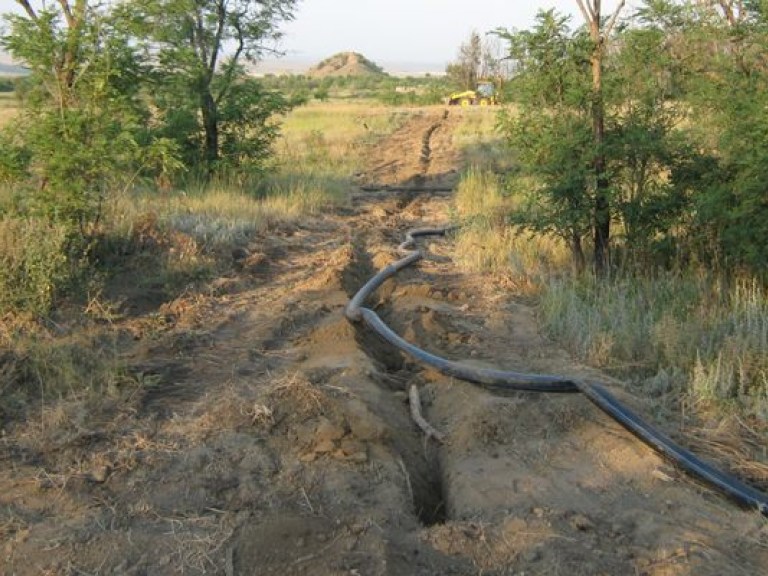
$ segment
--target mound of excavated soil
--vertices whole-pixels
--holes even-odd
[[[311,77],[320,78],[331,76],[380,76],[385,75],[384,70],[379,66],[362,55],[355,52],[343,52],[326,59],[310,69],[307,74]]]
[[[148,325],[130,362],[143,386],[106,390],[98,398],[40,402],[40,416],[4,430],[0,438],[0,574],[221,575],[412,576],[536,574],[682,576],[686,575],[763,574],[768,563],[768,524],[757,513],[740,509],[678,472],[580,396],[517,393],[501,396],[419,367],[369,332],[344,321],[343,306],[374,270],[393,261],[404,230],[447,220],[460,157],[451,139],[459,123],[441,112],[417,113],[386,141],[375,143],[351,210],[327,214],[265,237],[248,248],[255,261],[216,281],[210,293],[170,304],[161,324]],[[453,265],[451,239],[429,242],[427,259],[384,284],[368,302],[397,332],[437,354],[486,366],[564,374],[604,381],[626,402],[643,412],[643,402],[604,375],[574,363],[568,355],[538,334],[534,311],[487,278],[464,275]],[[425,418],[446,436],[443,445],[427,440],[410,419],[407,389],[418,384]]]

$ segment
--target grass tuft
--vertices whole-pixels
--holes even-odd
[[[600,283],[591,278],[550,281],[542,295],[540,311],[546,332],[562,342],[581,359],[642,383],[652,394],[682,393],[694,404],[728,411],[734,409],[753,417],[768,419],[768,294],[753,282],[741,281],[729,289],[707,278],[669,274],[653,278],[635,277]]]
[[[457,262],[466,270],[477,273],[487,273],[504,276],[515,286],[528,293],[537,292],[545,278],[556,270],[565,266],[566,252],[562,244],[551,238],[533,236],[507,223],[507,216],[519,206],[519,197],[506,192],[498,175],[486,168],[472,166],[463,174],[457,190],[455,203],[458,216],[464,224],[457,237],[456,246]]]

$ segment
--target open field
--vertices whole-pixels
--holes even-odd
[[[702,286],[685,284],[691,305],[684,313],[673,308],[623,324],[620,312],[649,302],[655,289],[618,284],[602,319],[586,285],[569,290],[565,249],[555,240],[533,241],[506,226],[504,217],[519,200],[505,191],[498,173],[514,161],[493,132],[493,109],[399,108],[330,103],[298,108],[287,117],[277,151],[275,172],[257,181],[221,181],[205,191],[191,183],[183,189],[157,191],[148,183],[118,195],[106,208],[100,258],[119,261],[121,269],[90,296],[85,317],[67,311],[35,324],[10,316],[2,322],[0,378],[0,572],[11,574],[226,574],[334,575],[599,574],[690,575],[759,574],[768,563],[768,523],[755,511],[741,509],[670,465],[578,395],[497,394],[423,368],[342,315],[349,298],[377,270],[399,258],[396,248],[409,228],[462,221],[466,229],[448,238],[425,242],[426,260],[384,284],[369,304],[402,336],[432,352],[478,366],[561,374],[605,383],[616,395],[678,440],[759,487],[768,488],[765,429],[758,426],[759,402],[742,412],[688,386],[712,381],[715,359],[746,348],[754,355],[726,357],[759,381],[764,340],[743,336],[765,334],[765,294],[745,285],[723,295],[716,309]],[[426,419],[446,436],[443,444],[424,437],[410,418],[407,391],[418,385]],[[720,334],[690,367],[686,334]],[[643,363],[643,378],[632,380],[616,364]],[[644,321],[646,331],[626,339]]]
[[[18,113],[17,105],[14,93],[0,93],[0,127],[3,126]]]

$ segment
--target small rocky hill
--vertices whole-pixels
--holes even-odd
[[[376,76],[387,75],[381,67],[360,54],[355,52],[342,52],[328,58],[313,67],[308,71],[308,75],[312,77],[343,76]]]

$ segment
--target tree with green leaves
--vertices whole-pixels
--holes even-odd
[[[50,219],[75,223],[83,233],[98,218],[104,195],[125,175],[133,172],[142,161],[142,144],[148,144],[143,126],[147,117],[147,110],[139,94],[141,68],[128,36],[107,12],[83,0],[60,0],[55,4],[34,4],[28,0],[16,0],[24,10],[24,15],[6,15],[7,30],[0,41],[1,46],[30,69],[31,75],[24,83],[22,112],[6,131],[3,144],[9,156],[19,159],[14,172],[19,180],[17,197],[19,210],[32,214],[40,214]]]
[[[703,259],[718,262],[721,268],[731,271],[742,269],[766,278],[765,263],[768,259],[768,195],[766,191],[768,156],[768,3],[763,0],[743,1],[715,0],[675,2],[657,0],[648,4],[643,14],[646,25],[675,40],[670,56],[685,73],[682,96],[696,121],[690,132],[693,142],[702,157],[681,176],[681,184],[687,187],[692,198],[693,216],[689,233]]]
[[[520,110],[502,112],[501,125],[518,160],[517,181],[528,197],[527,208],[511,217],[513,222],[536,232],[561,236],[570,248],[575,269],[586,269],[585,240],[591,239],[594,269],[599,275],[607,272],[611,223],[626,254],[636,258],[663,244],[687,205],[687,195],[674,181],[692,150],[676,130],[682,118],[681,108],[669,101],[677,82],[673,64],[666,56],[666,36],[647,30],[626,29],[616,40],[617,49],[595,70],[595,44],[589,30],[569,28],[569,19],[552,11],[540,12],[533,29],[513,32],[498,31],[509,44],[510,56],[519,72],[511,82]],[[595,76],[600,88],[596,93]]]
[[[274,50],[274,43],[280,37],[279,24],[291,19],[298,0],[130,0],[119,9],[123,17],[132,23],[132,31],[146,52],[146,57],[153,69],[152,80],[161,131],[167,136],[176,138],[187,152],[187,163],[202,163],[210,175],[221,162],[240,165],[245,158],[254,159],[266,153],[262,145],[270,140],[270,127],[267,120],[272,113],[286,110],[288,103],[275,94],[268,94],[245,74],[244,65],[259,59],[266,52]]]
[[[527,210],[512,216],[514,222],[537,233],[552,234],[562,238],[570,248],[574,267],[582,271],[587,263],[582,242],[591,227],[589,168],[592,150],[589,127],[590,86],[588,82],[590,41],[583,32],[573,33],[568,26],[569,18],[550,10],[539,12],[532,29],[512,32],[500,29],[496,33],[509,44],[509,57],[518,71],[509,84],[519,106],[517,111],[501,111],[500,126],[518,160],[517,181],[522,182],[528,199]]]
[[[481,37],[476,31],[472,31],[469,40],[460,46],[457,60],[449,64],[446,68],[446,74],[454,85],[463,90],[470,90],[476,88],[478,80],[482,73],[483,55],[483,49]]]

